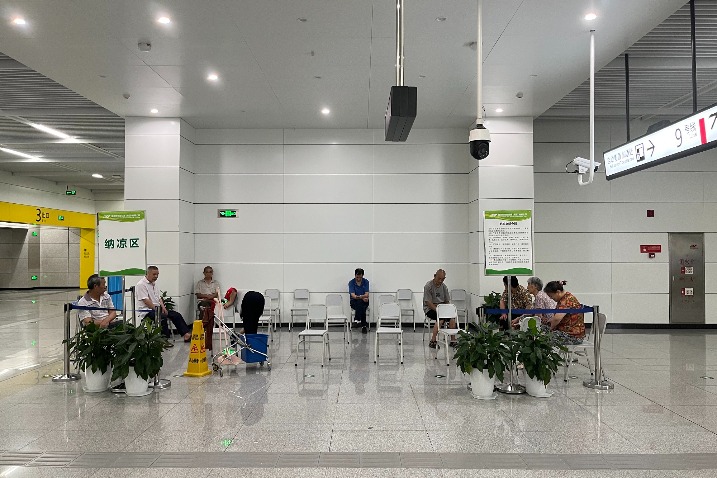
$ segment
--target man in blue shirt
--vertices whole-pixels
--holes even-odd
[[[366,311],[369,305],[369,281],[363,277],[364,275],[364,270],[358,267],[355,271],[355,278],[348,283],[348,287],[350,296],[350,307],[355,310],[355,321],[360,322],[363,334],[367,333]]]

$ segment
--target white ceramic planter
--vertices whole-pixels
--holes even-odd
[[[540,380],[531,378],[525,375],[525,385],[526,391],[529,395],[534,397],[545,398],[550,396],[553,394],[548,393],[546,385]]]
[[[148,390],[148,381],[143,379],[136,374],[133,367],[130,367],[128,376],[125,378],[126,396],[142,396],[147,394]]]
[[[489,378],[489,372],[486,370],[481,370],[473,369],[470,375],[471,383],[471,390],[474,397],[479,398],[492,398],[495,384],[495,377]]]
[[[112,373],[112,369],[110,366],[104,374],[99,371],[93,373],[90,368],[85,369],[85,384],[84,391],[92,393],[102,392],[108,389]]]

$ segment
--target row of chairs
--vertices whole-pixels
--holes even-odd
[[[414,304],[413,291],[409,289],[398,289],[397,294],[380,294],[376,300],[379,308],[384,303],[396,302],[400,308],[400,320],[405,316],[410,316],[415,333],[417,321]],[[305,317],[309,306],[310,294],[309,289],[297,289],[294,291],[289,324],[289,330],[291,331],[295,318]],[[451,303],[455,305],[459,318],[463,316],[463,322],[467,322],[468,314],[470,307],[468,293],[463,289],[455,289],[450,292]],[[326,294],[326,306],[330,308],[330,315],[343,316],[344,305],[342,294]],[[276,297],[272,299],[271,305],[266,305],[274,311],[280,322],[280,308],[279,299],[280,295],[278,289],[267,289],[265,296],[267,298],[270,290]],[[424,319],[424,328],[431,325]],[[370,317],[370,307],[366,314]],[[351,323],[347,326],[350,330]],[[353,309],[350,315],[354,315]]]

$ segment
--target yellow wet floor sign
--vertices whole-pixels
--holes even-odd
[[[200,377],[212,374],[208,367],[204,339],[204,329],[201,320],[196,320],[193,324],[190,350],[187,370],[184,374],[185,376],[196,377]]]

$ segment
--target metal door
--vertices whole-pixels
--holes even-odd
[[[669,255],[670,290],[670,324],[705,324],[705,269],[704,246],[704,233],[670,233],[668,241]]]

